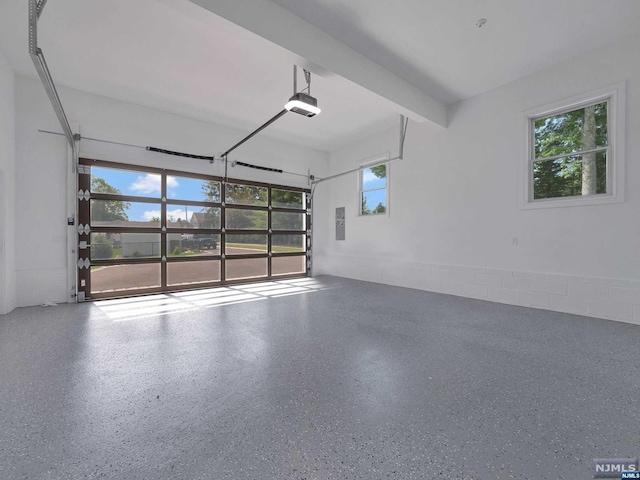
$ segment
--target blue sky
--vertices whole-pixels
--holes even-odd
[[[379,178],[368,168],[362,171],[362,178],[363,190],[369,190],[379,188],[383,188],[380,190],[376,190],[365,192],[366,202],[367,206],[370,210],[374,210],[380,202],[386,205],[386,182],[386,178]]]
[[[367,190],[384,187],[386,186],[386,178],[379,178],[371,171],[372,170],[368,168],[363,171],[363,190]]]
[[[160,197],[161,189],[161,176],[157,174],[150,174],[139,172],[135,172],[92,166],[92,177],[102,178],[110,185],[117,189],[124,195],[151,197]],[[204,181],[190,178],[167,176],[168,199],[194,200],[199,201],[204,200],[201,188]],[[127,213],[130,221],[148,221],[154,217],[160,217],[160,200],[158,204],[132,203]],[[189,218],[194,211],[199,211],[200,207],[188,207],[185,212],[185,207],[174,205],[168,205],[167,211],[169,218],[175,220]]]

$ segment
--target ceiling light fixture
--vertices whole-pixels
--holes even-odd
[[[307,70],[303,69],[307,86],[303,91],[297,93],[297,66],[294,65],[294,94],[285,105],[286,110],[308,117],[312,117],[320,113],[321,109],[317,105],[317,99],[310,95],[310,85],[311,81],[310,74]],[[307,94],[303,93],[307,89]]]
[[[248,135],[228,150],[221,154],[221,157],[224,161],[230,153],[244,143],[277,120],[290,111],[308,117],[313,117],[321,112],[317,105],[317,100],[310,95],[311,73],[305,69],[303,69],[307,86],[301,91],[297,93],[297,65],[294,66],[293,90],[294,94],[285,105],[284,109],[277,114],[257,129]]]
[[[297,93],[290,98],[289,102],[285,104],[285,109],[289,111],[303,115],[307,117],[312,117],[320,113],[321,109],[317,107],[317,100],[312,96],[301,93]]]

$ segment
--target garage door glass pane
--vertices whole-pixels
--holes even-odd
[[[275,253],[296,252],[300,252],[305,251],[305,235],[272,235],[272,251]]]
[[[160,287],[161,283],[161,272],[159,263],[155,264],[141,264],[106,266],[91,267],[91,293],[117,292],[146,288]]]
[[[137,202],[128,202],[117,200],[101,200],[91,199],[91,226],[134,227],[147,227],[160,228],[161,208],[160,204]]]
[[[304,230],[305,220],[305,214],[299,213],[277,212],[272,212],[272,230]]]
[[[161,253],[161,238],[160,234],[132,233],[120,233],[121,251],[121,257],[126,259],[135,258],[139,258],[160,257]]]
[[[226,237],[226,248],[225,253],[228,255],[241,255],[261,253],[267,253],[267,235],[255,234],[243,234],[239,235],[229,234]]]
[[[247,205],[267,206],[268,195],[267,194],[268,189],[265,187],[254,186],[250,185],[232,184],[228,183],[226,186],[226,191],[225,200],[227,203]]]
[[[167,199],[172,200],[174,199],[207,202],[220,203],[220,192],[221,184],[217,181],[199,179],[184,177],[178,177],[167,175]]]
[[[221,226],[221,209],[213,207],[209,208],[189,205],[180,205],[171,203],[167,205],[167,228],[214,229],[219,229]]]
[[[260,258],[256,259],[226,259],[226,279],[228,280],[261,277],[267,276],[267,258]]]
[[[267,211],[261,211],[226,208],[226,229],[233,229],[262,230],[267,230]]]
[[[92,166],[91,169],[91,192],[117,195],[152,197],[160,198],[161,194],[161,176],[158,174],[147,173],[125,170]]]
[[[292,256],[290,257],[272,257],[272,276],[279,275],[306,273],[306,256]]]
[[[304,208],[303,204],[304,196],[304,192],[300,192],[285,190],[277,189],[273,188],[272,191],[272,206],[276,208],[297,208],[301,209]]]
[[[191,232],[186,232],[182,233],[167,233],[167,253],[169,257],[213,256],[220,255],[220,235],[212,234],[195,234]]]
[[[160,257],[160,234],[132,233],[91,233],[90,245],[91,259],[96,260],[127,258],[137,258]]]
[[[188,262],[169,262],[167,265],[167,281],[168,285],[175,286],[220,281],[220,260],[206,261]]]

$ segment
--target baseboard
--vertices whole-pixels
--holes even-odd
[[[629,323],[640,324],[640,281],[512,270],[470,266],[433,264],[382,259],[348,256],[332,256],[328,262],[323,262],[317,273],[324,273],[342,277],[479,299],[501,303],[556,311],[612,320]]]

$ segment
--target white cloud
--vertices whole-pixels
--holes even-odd
[[[152,210],[150,211],[145,211],[142,215],[142,219],[145,221],[151,221],[151,219],[156,218],[160,218],[161,214],[160,210]]]
[[[188,213],[185,209],[179,208],[177,209],[171,210],[167,210],[167,219],[170,221],[177,221],[178,219],[185,220],[189,220],[186,218]],[[188,215],[190,215],[194,212],[192,212]]]
[[[145,174],[147,175],[137,177],[130,187],[130,190],[143,194],[147,194],[160,193],[161,189],[161,179],[160,175],[152,174]]]
[[[175,177],[171,176],[167,176],[167,188],[170,189],[178,188],[179,184]]]
[[[378,179],[378,177],[370,170],[364,170],[363,173],[363,183],[365,183]]]
[[[185,220],[187,215],[191,216],[193,212],[187,212],[185,209],[180,208],[172,210],[167,210],[167,217],[169,221],[177,221],[178,219]],[[154,218],[160,218],[161,214],[160,210],[151,210],[149,211],[145,211],[142,215],[143,221],[149,221]]]
[[[160,194],[161,190],[161,179],[160,175],[154,174],[147,174],[143,176],[138,176],[136,180],[130,185],[130,190],[145,195],[156,194]],[[167,176],[167,185],[168,189],[172,189],[177,188],[179,184],[175,177]]]

